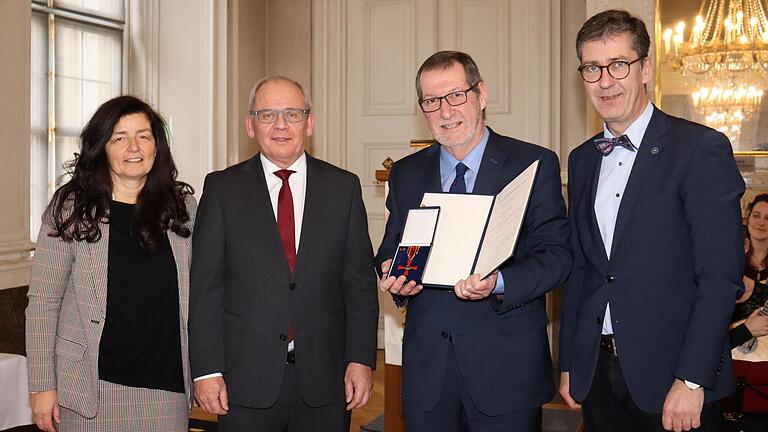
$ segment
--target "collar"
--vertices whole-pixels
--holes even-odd
[[[277,178],[274,174],[275,171],[282,169],[276,165],[271,161],[262,153],[260,153],[260,158],[266,179],[271,177]],[[306,176],[307,168],[306,152],[303,152],[297,160],[286,169],[294,171],[302,176]]]
[[[637,119],[628,127],[624,133],[630,140],[635,147],[639,149],[648,126],[652,117],[654,107],[652,103],[649,101],[645,109]],[[604,122],[604,138],[613,138],[615,137],[610,131]]]

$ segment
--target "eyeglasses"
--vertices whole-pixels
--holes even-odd
[[[277,123],[278,117],[282,115],[283,120],[288,123],[298,123],[304,120],[309,115],[310,110],[306,108],[286,108],[281,110],[267,109],[254,111],[250,111],[250,115],[256,118],[260,123],[267,124]]]
[[[455,91],[440,97],[433,97],[420,99],[419,102],[421,108],[424,113],[434,112],[440,109],[443,98],[450,106],[459,106],[467,102],[467,93],[472,90],[481,82],[479,81],[467,89],[462,91]]]
[[[631,62],[620,60],[612,62],[605,66],[590,64],[583,65],[578,68],[582,78],[585,82],[592,83],[598,82],[602,76],[603,69],[606,69],[611,77],[617,80],[623,79],[627,77],[630,71],[630,66],[635,63],[645,58],[646,57],[639,57],[639,58]]]

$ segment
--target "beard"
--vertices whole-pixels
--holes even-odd
[[[434,138],[439,144],[448,147],[455,147],[465,145],[471,142],[476,134],[480,120],[480,115],[475,119],[474,124],[470,124],[460,115],[458,115],[448,120],[441,120],[438,124],[434,125],[430,124],[430,128]],[[456,135],[453,130],[446,130],[440,126],[453,123],[461,122],[463,123],[456,128],[464,128],[463,132]]]

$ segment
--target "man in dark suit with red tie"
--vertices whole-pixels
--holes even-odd
[[[258,82],[251,92],[246,126],[249,137],[257,140],[262,151],[251,159],[207,176],[194,230],[189,322],[190,360],[196,398],[205,410],[218,415],[221,431],[347,431],[350,411],[367,403],[372,387],[372,369],[375,365],[378,309],[373,257],[358,177],[304,153],[304,140],[312,135],[314,121],[309,103],[300,84],[283,77],[268,77]]]
[[[444,192],[494,195],[536,160],[540,163],[513,258],[501,265],[498,272],[483,280],[476,274],[457,281],[452,291],[420,286],[402,276],[380,278],[380,288],[394,294],[397,302],[408,306],[403,343],[403,402],[406,426],[409,431],[428,432],[455,432],[464,426],[473,431],[539,431],[541,427],[541,406],[552,398],[554,391],[551,361],[547,334],[546,293],[563,282],[570,271],[571,257],[567,242],[569,235],[561,189],[559,160],[554,153],[542,147],[497,134],[485,125],[483,114],[489,97],[475,61],[464,52],[444,51],[434,54],[423,63],[417,75],[416,86],[420,106],[437,144],[400,160],[392,166],[387,207],[390,212],[385,235],[375,261],[386,276],[399,241],[408,211],[419,207],[424,192]]]
[[[565,289],[560,345],[561,395],[573,409],[581,404],[586,431],[720,430],[718,400],[734,390],[727,330],[734,303],[741,291],[744,254],[739,200],[745,188],[727,138],[721,133],[701,125],[667,115],[649,103],[646,85],[653,77],[653,62],[648,55],[650,39],[643,22],[624,11],[612,10],[595,15],[586,22],[577,36],[577,50],[581,65],[579,69],[588,98],[604,122],[604,130],[574,150],[569,157],[568,193],[574,268]]]

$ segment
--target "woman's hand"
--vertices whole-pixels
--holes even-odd
[[[60,423],[60,409],[58,403],[57,389],[49,390],[30,394],[30,405],[35,423],[40,430],[48,432],[56,432]]]
[[[760,315],[759,313],[762,308],[758,308],[752,312],[746,320],[745,324],[748,329],[753,337],[759,337],[763,336],[768,335],[768,315]]]

